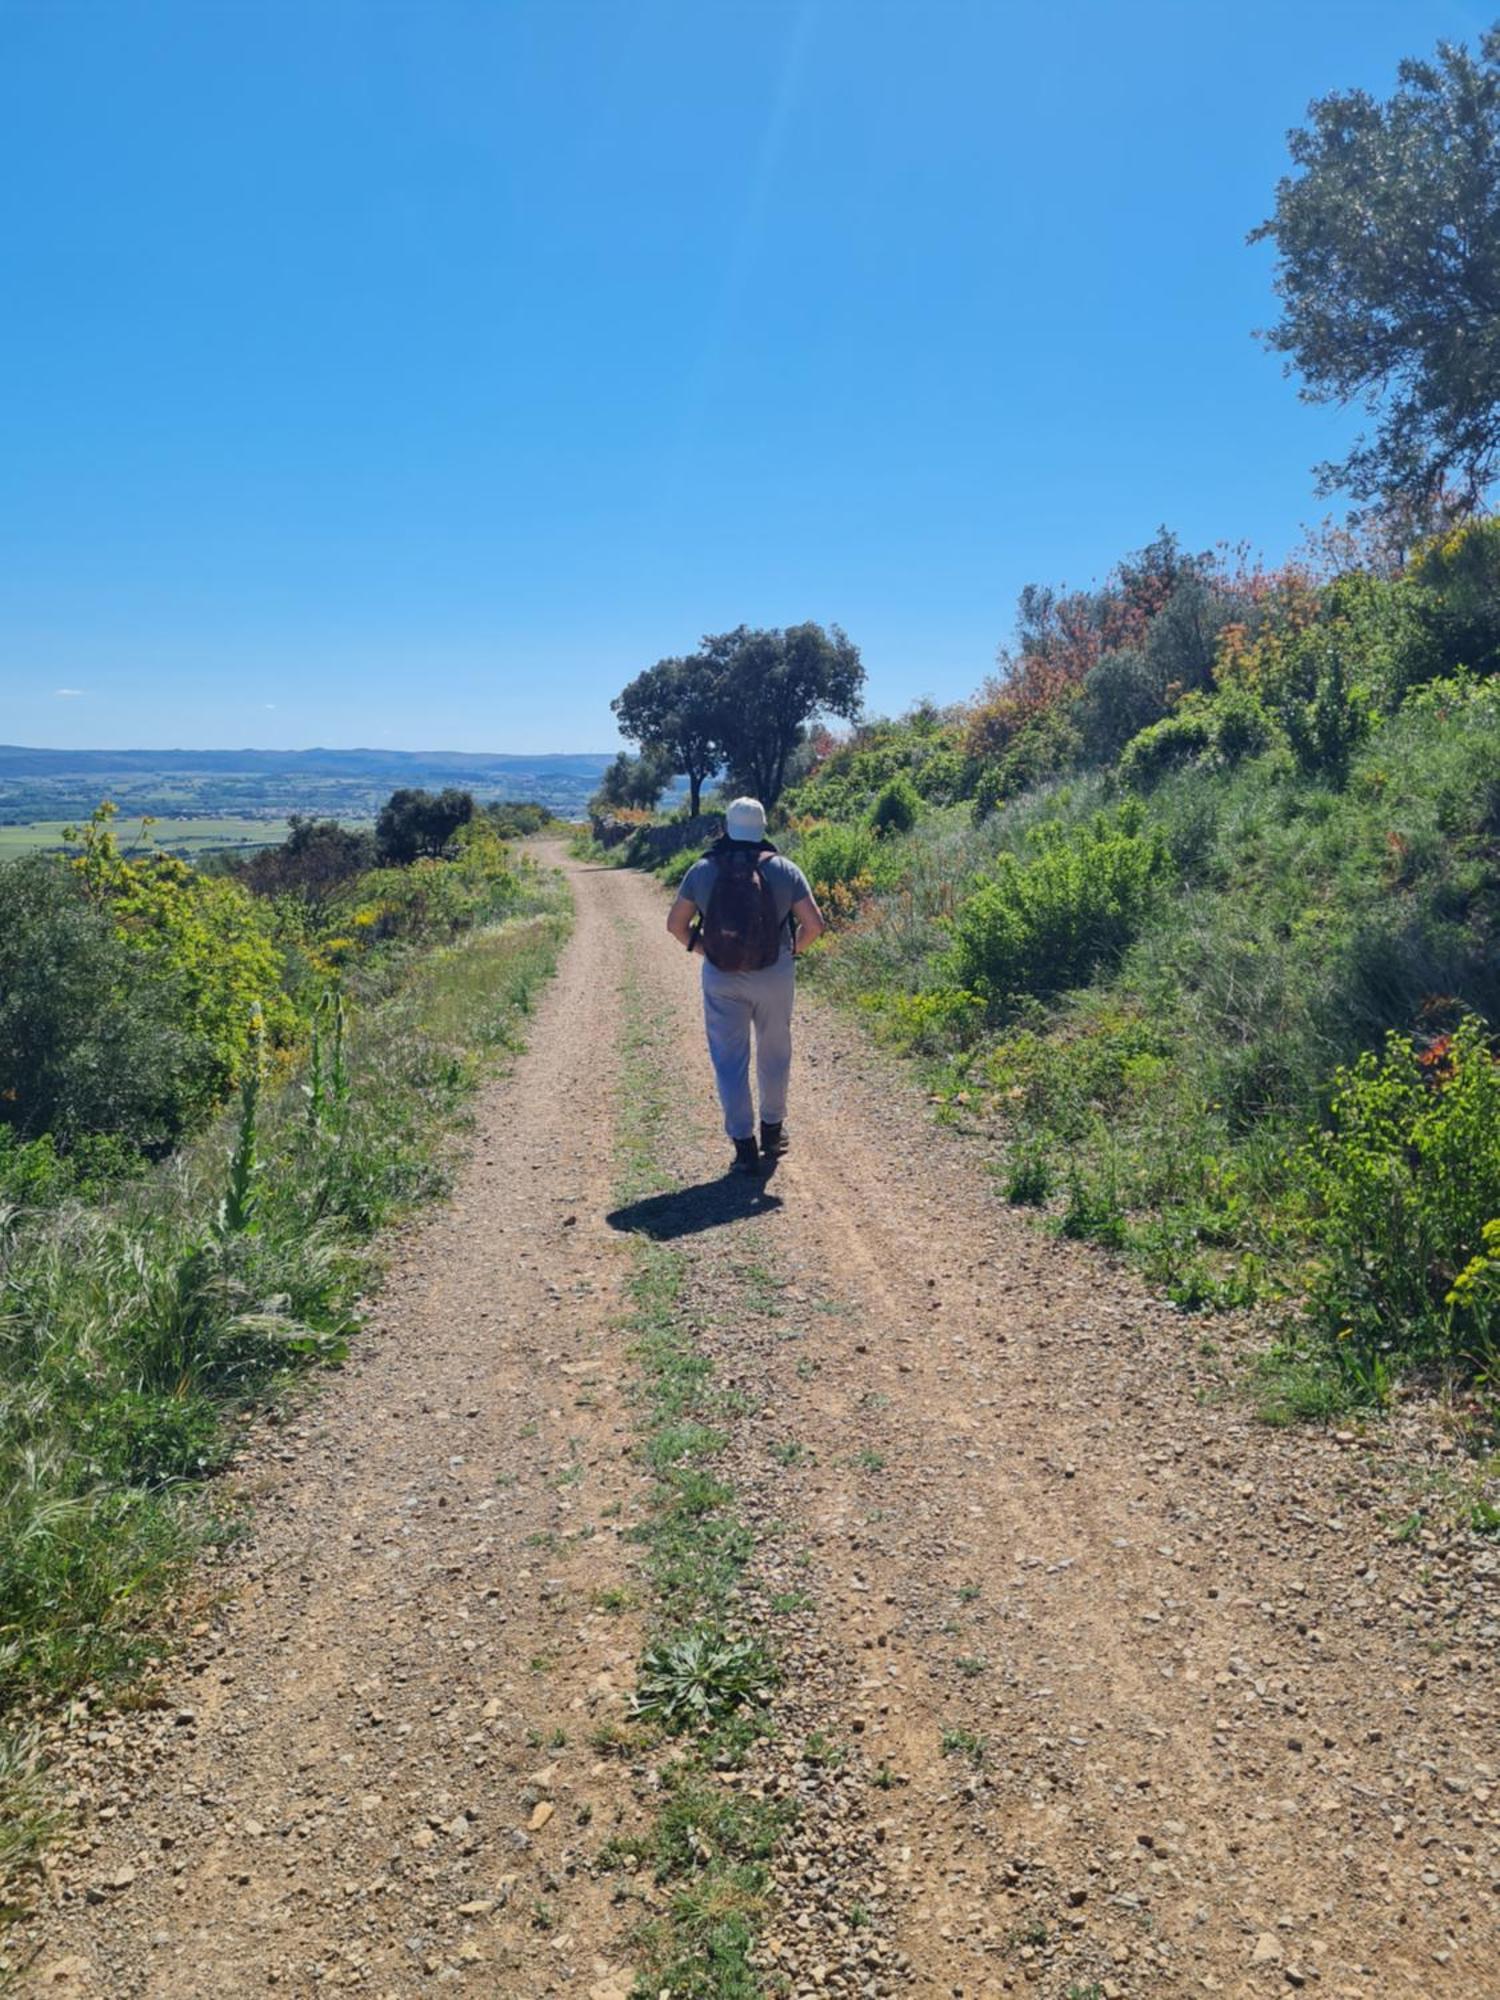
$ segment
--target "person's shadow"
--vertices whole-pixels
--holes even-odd
[[[782,1200],[768,1191],[772,1168],[758,1177],[731,1173],[705,1183],[643,1197],[609,1212],[605,1219],[610,1226],[623,1232],[643,1234],[657,1240],[670,1240],[695,1234],[780,1208]]]

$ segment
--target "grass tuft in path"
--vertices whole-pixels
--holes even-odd
[[[635,1749],[674,1734],[679,1752],[664,1766],[653,1825],[647,1834],[606,1848],[604,1865],[649,1872],[669,1894],[664,1907],[636,1932],[637,1994],[648,2000],[666,1991],[706,2000],[750,2000],[767,1990],[752,1963],[771,1888],[767,1864],[791,1817],[790,1806],[725,1796],[717,1772],[740,1765],[773,1725],[768,1706],[776,1666],[760,1642],[737,1622],[738,1591],[755,1542],[732,1487],[715,1468],[726,1441],[720,1420],[732,1413],[683,1308],[684,1259],[667,1245],[642,1239],[637,1246],[626,1331],[637,1370],[635,1390],[639,1456],[653,1476],[648,1515],[634,1533],[645,1549],[652,1606],[629,1739]],[[666,1026],[650,1013],[632,977],[623,992],[626,1026],[621,1086],[618,1196],[627,1202],[673,1185],[662,1158],[674,1084],[660,1057]]]

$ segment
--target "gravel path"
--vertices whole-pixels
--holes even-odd
[[[804,1799],[764,1957],[797,1994],[1266,1995],[1304,1986],[1331,1997],[1500,1995],[1500,1746],[1495,1545],[1467,1535],[1396,1541],[1406,1463],[1350,1434],[1266,1432],[1223,1390],[1221,1328],[1168,1310],[1097,1253],[1046,1239],[998,1200],[979,1145],[933,1124],[918,1091],[831,1011],[803,1006],[788,1158],[761,1196],[724,1182],[692,969],[663,933],[661,892],[648,879],[569,863],[579,921],[521,1060],[481,1101],[472,1156],[450,1205],[405,1237],[359,1357],[239,1468],[260,1507],[253,1543],[203,1582],[195,1627],[158,1708],[77,1719],[61,1753],[81,1832],[59,1855],[24,1989],[123,2000],[352,1989],[401,1996],[447,1982],[475,1995],[628,1994],[631,1898],[593,1864],[606,1838],[646,1824],[655,1773],[597,1757],[588,1734],[619,1711],[639,1645],[634,1523],[644,1505],[615,1330],[633,1227],[672,1241],[689,1260],[700,1339],[744,1401],[726,1461],[763,1536],[749,1598],[790,1664],[777,1743],[738,1782]],[[628,964],[661,1017],[684,1094],[668,1140],[681,1191],[611,1213],[621,979]]]

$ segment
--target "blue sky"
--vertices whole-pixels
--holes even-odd
[[[1398,56],[1481,32],[1486,11],[1419,0],[1264,0],[1257,7],[931,0],[0,0],[0,741],[81,745],[376,745],[521,751],[611,747],[610,696],[637,670],[730,625],[839,620],[864,650],[874,709],[967,695],[989,670],[1026,580],[1088,582],[1166,521],[1191,545],[1243,540],[1276,557],[1321,513],[1308,469],[1348,435],[1350,418],[1304,406],[1250,331],[1274,317],[1269,251],[1244,247],[1286,164],[1284,135],[1316,93],[1352,84],[1388,91]]]

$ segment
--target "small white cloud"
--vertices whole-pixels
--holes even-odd
[[[84,691],[74,688],[59,688],[54,691],[54,698],[63,699],[71,699],[80,698]]]
[[[277,704],[268,702],[263,705],[266,710],[276,710]]]

